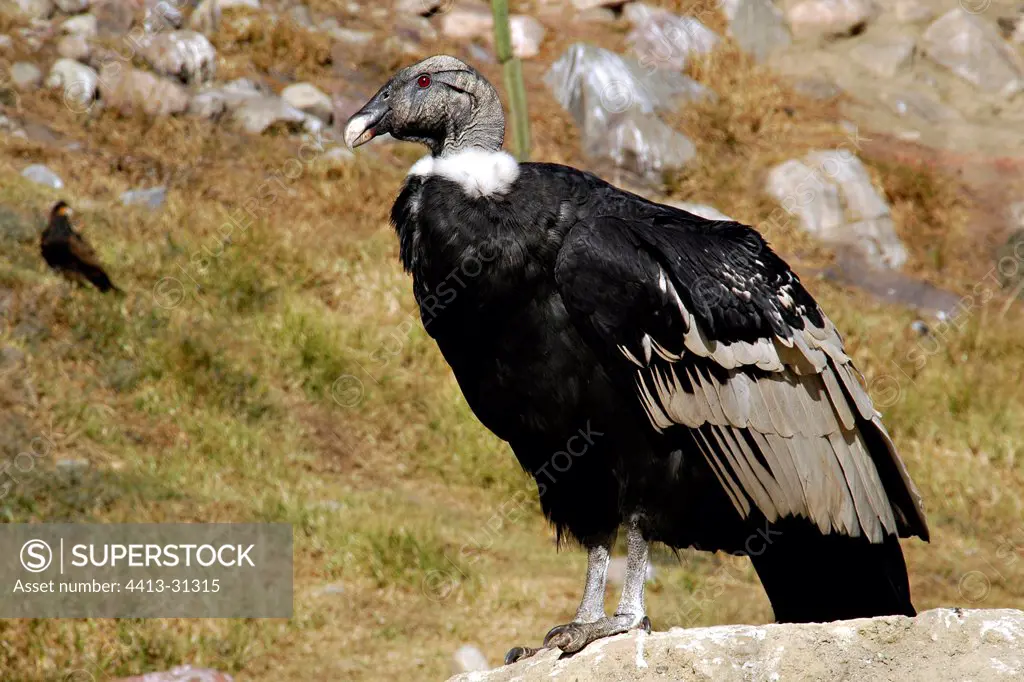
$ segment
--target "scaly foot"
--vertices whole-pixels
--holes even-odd
[[[515,647],[506,654],[505,664],[508,665],[532,656],[545,649],[556,648],[568,654],[576,653],[593,641],[634,629],[641,629],[650,634],[652,624],[647,616],[638,617],[630,614],[618,614],[614,616],[602,618],[593,622],[574,622],[554,627],[548,633],[541,648]]]

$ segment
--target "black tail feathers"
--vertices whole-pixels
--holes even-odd
[[[882,544],[872,544],[865,537],[854,538],[837,534],[823,535],[809,524],[800,523],[789,528],[783,526],[758,556],[751,555],[752,561],[771,602],[777,622],[821,622],[887,615],[917,615],[910,597],[909,581],[902,551],[897,536],[888,536]]]

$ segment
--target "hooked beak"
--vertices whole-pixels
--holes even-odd
[[[380,135],[390,132],[390,109],[383,97],[385,89],[382,89],[361,109],[349,119],[344,129],[344,139],[349,148],[353,149]]]

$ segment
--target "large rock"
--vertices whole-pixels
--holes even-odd
[[[526,59],[537,56],[540,50],[540,46],[546,34],[546,30],[540,22],[533,17],[525,15],[515,15],[509,18],[510,32],[513,54],[518,57]]]
[[[68,35],[79,36],[87,39],[96,36],[99,32],[99,23],[97,17],[91,14],[85,14],[72,17],[64,21],[61,25],[62,32]]]
[[[42,19],[47,19],[54,13],[54,3],[50,0],[16,0],[15,4],[19,12],[29,18]]]
[[[759,61],[763,61],[775,50],[791,44],[791,38],[782,13],[770,0],[721,0],[722,9],[729,23],[729,32],[743,50],[752,55]]]
[[[982,17],[958,8],[949,11],[929,26],[922,37],[922,46],[925,54],[934,61],[950,70],[982,91],[1011,96],[1024,89],[1024,68],[1021,57],[1003,40],[995,26]]]
[[[19,90],[26,91],[36,90],[41,84],[43,79],[42,71],[35,64],[28,62],[15,62],[9,69],[11,83]]]
[[[130,29],[134,21],[137,5],[129,0],[95,0],[92,4],[92,13],[97,21],[97,27],[100,35],[111,37],[121,37]]]
[[[483,5],[466,5],[456,7],[443,14],[441,20],[441,32],[448,38],[465,41],[480,39],[493,42],[493,17],[491,9]],[[510,29],[514,56],[522,58],[529,58],[538,55],[540,45],[546,32],[542,25],[535,18],[524,15],[511,15],[510,20]]]
[[[39,164],[34,164],[25,168],[22,172],[23,177],[35,183],[43,185],[58,190],[63,188],[64,184],[61,178],[47,166]]]
[[[188,84],[202,83],[213,79],[216,69],[216,51],[208,39],[200,33],[188,30],[159,33],[147,39],[142,51],[143,56],[157,73],[177,79]]]
[[[314,115],[326,122],[330,123],[333,117],[333,102],[328,95],[315,86],[309,83],[296,83],[286,87],[281,93],[281,98],[289,105],[308,114]]]
[[[802,228],[824,241],[836,245],[850,245],[875,267],[900,268],[907,260],[907,251],[896,234],[888,205],[873,185],[865,168],[858,158],[846,150],[810,151],[803,160],[789,160],[773,168],[768,174],[766,191],[778,201],[784,210],[798,219]]]
[[[263,96],[247,100],[233,112],[234,119],[242,129],[251,134],[260,134],[273,127],[282,126],[292,132],[297,132],[302,129],[307,119],[307,115],[277,97]]]
[[[908,36],[893,36],[887,38],[866,40],[852,48],[850,54],[862,66],[876,75],[885,78],[891,78],[909,65],[915,49],[915,42],[913,38]]]
[[[791,6],[787,12],[790,27],[794,35],[801,38],[835,37],[849,35],[863,29],[876,15],[878,9],[871,0],[805,0]]]
[[[52,67],[46,81],[46,86],[50,88],[60,88],[63,92],[63,102],[73,111],[79,112],[87,110],[92,104],[98,89],[98,74],[90,67],[68,58],[63,58],[56,61]]]
[[[696,155],[696,148],[689,138],[668,126],[653,114],[646,114],[633,110],[616,117],[600,145],[592,145],[588,152],[592,157],[609,159],[618,167],[644,177],[656,183],[662,181],[664,173],[684,168]]]
[[[687,16],[679,16],[663,10],[651,10],[637,15],[638,19],[627,38],[641,64],[649,68],[669,68],[681,71],[691,58],[709,54],[720,41],[720,37],[695,18]]]
[[[57,7],[65,14],[76,14],[87,11],[89,4],[89,0],[56,0]]]
[[[545,75],[545,82],[552,90],[556,99],[574,118],[581,127],[603,127],[613,115],[635,108],[644,113],[670,109],[686,101],[695,101],[715,97],[711,91],[691,79],[669,70],[647,70],[635,60],[623,57],[602,48],[577,42],[568,48]]]
[[[88,41],[84,36],[78,35],[66,35],[59,39],[56,46],[57,53],[62,57],[72,60],[86,62],[91,54],[91,47]]]
[[[576,655],[563,658],[559,650],[546,650],[519,663],[486,672],[472,672],[454,676],[450,682],[547,682],[552,679],[596,682],[664,680],[679,682],[758,682],[774,680],[880,680],[904,682],[1000,682],[1024,678],[1024,612],[1008,609],[979,610],[935,609],[914,617],[892,616],[817,624],[731,625],[688,629],[678,628],[650,634],[636,631],[594,642]]]
[[[893,12],[896,20],[902,23],[917,23],[931,20],[934,16],[934,11],[921,0],[896,0],[893,7]]]
[[[685,76],[668,69],[647,70],[635,60],[625,58],[603,49],[578,43],[570,47],[546,74],[545,81],[552,90],[556,99],[573,117],[582,130],[584,152],[592,157],[609,159],[620,166],[648,176],[685,165],[694,155],[694,148],[689,139],[665,125],[654,116],[656,111],[670,109],[684,101],[692,101],[715,96],[710,91]]]
[[[104,64],[100,72],[99,83],[100,96],[106,104],[127,114],[138,111],[155,116],[181,113],[187,110],[189,102],[189,95],[180,85],[147,72],[125,66],[118,62]]]

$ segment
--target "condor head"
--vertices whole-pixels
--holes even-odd
[[[504,138],[504,116],[497,93],[490,83],[473,68],[454,57],[439,54],[398,71],[347,123],[344,130],[345,143],[352,149],[386,133],[399,140],[418,142],[426,145],[434,156],[442,156],[470,147],[498,150]]]

